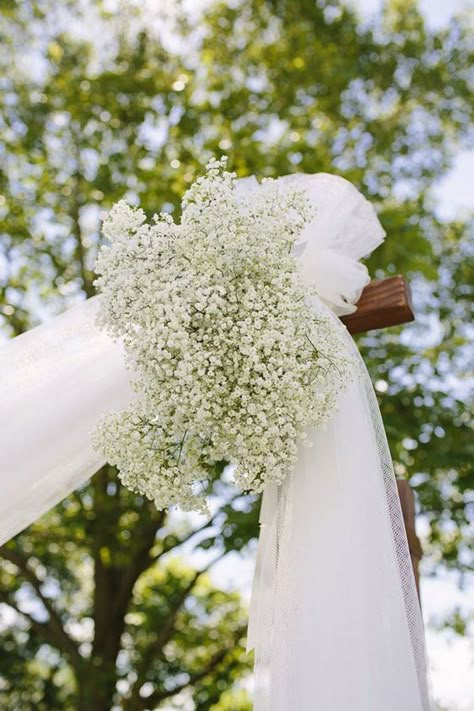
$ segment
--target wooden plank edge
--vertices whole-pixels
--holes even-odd
[[[364,288],[355,313],[341,318],[351,334],[355,334],[402,324],[410,322],[415,318],[411,296],[410,288],[405,278],[401,274],[381,280],[375,280],[371,282]]]

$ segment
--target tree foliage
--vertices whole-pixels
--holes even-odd
[[[92,484],[73,495],[0,550],[4,562],[0,574],[0,600],[10,612],[4,620],[0,658],[0,699],[5,705],[25,709],[100,711],[114,707],[130,711],[143,711],[174,702],[173,708],[182,708],[186,698],[192,696],[196,709],[209,711],[249,668],[251,662],[243,647],[247,616],[238,594],[217,589],[212,584],[207,571],[230,550],[240,549],[250,538],[238,524],[247,503],[240,497],[218,508],[211,519],[200,518],[200,527],[156,511],[152,504],[117,485],[115,472],[106,466],[94,478]],[[205,550],[212,546],[207,563],[195,570],[179,556],[184,547]],[[249,511],[247,524],[253,536],[256,523]],[[230,493],[220,490],[219,498],[222,502]]]
[[[361,337],[360,344],[378,391],[397,473],[410,479],[429,529],[428,542],[433,568],[440,562],[467,570],[467,535],[474,475],[470,464],[473,453],[468,404],[472,333],[468,326],[474,280],[467,222],[440,219],[431,188],[450,168],[457,145],[468,145],[471,112],[468,76],[473,44],[460,19],[437,31],[427,28],[413,0],[388,0],[382,13],[367,26],[344,3],[327,0],[254,0],[212,4],[196,27],[183,13],[153,23],[146,11],[123,0],[116,14],[98,2],[54,4],[48,0],[0,4],[2,37],[0,207],[0,319],[7,338],[94,292],[92,268],[100,239],[100,218],[115,200],[124,196],[150,213],[165,209],[178,212],[180,196],[209,156],[226,153],[238,175],[276,176],[296,171],[339,173],[353,182],[374,202],[388,236],[368,264],[376,277],[403,272],[413,284],[417,323]],[[171,703],[180,708],[187,693],[198,711],[250,708],[245,692],[231,689],[249,667],[241,645],[246,621],[237,595],[216,590],[203,574],[178,559],[179,546],[197,546],[216,557],[243,549],[257,533],[257,502],[241,497],[223,505],[203,529],[158,513],[145,501],[119,488],[108,466],[86,487],[4,547],[0,586],[3,642],[0,657],[0,699],[5,706],[26,709],[152,709]]]

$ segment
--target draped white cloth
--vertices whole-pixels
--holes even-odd
[[[124,408],[130,401],[132,394],[121,348],[94,325],[100,297],[95,297],[72,308],[60,316],[11,340],[0,349],[0,543],[4,542],[34,521],[86,481],[106,462],[92,447],[90,435],[100,415],[108,410]]]
[[[347,341],[358,359],[358,377],[341,397],[338,412],[325,431],[311,431],[312,448],[301,448],[295,473],[280,487],[268,484],[263,496],[259,545],[249,624],[249,647],[255,648],[255,711],[427,711],[430,707],[426,676],[423,629],[405,532],[388,447],[373,390],[363,363],[348,334]],[[90,435],[101,413],[126,406],[132,396],[121,348],[94,326],[98,296],[0,347],[0,482],[0,543],[10,538],[92,476],[104,462],[91,448]],[[336,316],[352,312],[369,275],[359,261],[383,241],[384,233],[371,206],[349,182],[335,176],[295,174],[278,180],[297,182],[307,190],[316,208],[316,217],[305,230],[294,250],[306,279],[318,286],[320,298],[334,314],[335,323],[344,329]],[[253,177],[238,182],[238,191],[259,190],[259,184]]]
[[[261,517],[261,533],[253,592],[248,647],[255,647],[255,711],[283,711],[305,708],[360,711],[425,711],[430,708],[422,623],[397,490],[378,406],[362,361],[359,362],[359,379],[342,395],[338,413],[325,431],[312,431],[312,449],[301,449],[295,474],[279,491],[275,486],[265,489]]]

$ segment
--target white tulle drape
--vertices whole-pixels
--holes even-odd
[[[261,529],[249,624],[249,646],[255,649],[255,711],[427,711],[430,707],[427,688],[423,629],[402,517],[387,443],[371,382],[348,334],[347,341],[359,360],[355,381],[341,397],[339,411],[326,430],[311,433],[312,448],[301,448],[296,471],[282,487],[267,486],[262,501]],[[0,347],[0,483],[0,543],[13,536],[93,475],[103,463],[91,447],[90,435],[101,413],[126,406],[132,395],[120,347],[94,326],[99,297],[95,298]],[[305,278],[317,286],[321,300],[333,313],[336,324],[344,329],[336,317],[351,312],[369,278],[366,267],[357,262],[383,241],[384,233],[371,206],[351,184],[337,176],[296,174],[279,180],[296,181],[307,190],[318,212],[294,248]],[[259,183],[253,177],[239,182],[238,191],[259,190]]]
[[[316,211],[315,217],[302,233],[293,251],[300,260],[302,272],[306,279],[317,286],[322,301],[338,316],[353,313],[363,288],[370,280],[367,268],[357,260],[369,255],[383,241],[385,233],[377,218],[374,208],[351,183],[340,177],[324,173],[311,175],[295,174],[278,178],[280,184],[296,184],[307,192]],[[259,190],[259,183],[253,176],[239,181],[238,188],[242,192]]]
[[[360,359],[357,379],[342,396],[338,413],[325,431],[312,431],[312,448],[301,448],[296,471],[283,487],[269,486],[263,496],[258,557],[252,596],[248,646],[255,649],[255,688],[254,711],[304,711],[308,709],[335,711],[427,711],[430,707],[427,683],[423,627],[396,485],[378,407],[364,364]]]
[[[0,348],[0,543],[4,542],[27,526],[82,484],[105,463],[91,447],[90,434],[101,414],[111,409],[120,409],[128,404],[132,396],[120,346],[114,343],[94,325],[99,297],[94,297],[46,323],[19,336]]]

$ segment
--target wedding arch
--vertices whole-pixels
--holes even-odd
[[[201,484],[212,484],[205,470],[211,462],[228,461],[234,465],[234,479],[243,491],[263,492],[260,533],[249,620],[248,648],[255,650],[254,711],[310,711],[308,706],[343,711],[351,704],[354,711],[430,711],[423,629],[415,580],[420,552],[413,525],[413,501],[405,484],[396,484],[386,436],[371,381],[351,335],[413,320],[409,288],[401,276],[370,283],[367,268],[361,263],[386,236],[372,206],[350,182],[329,174],[295,174],[272,181],[240,180],[225,170],[225,160],[213,160],[184,197],[180,224],[163,212],[149,224],[143,211],[118,202],[103,227],[110,244],[103,247],[96,266],[101,293],[36,329],[19,336],[0,351],[5,424],[0,440],[4,497],[0,505],[0,543],[13,536],[92,476],[105,461],[117,465],[123,484],[163,508],[176,503],[185,510],[208,505]]]

